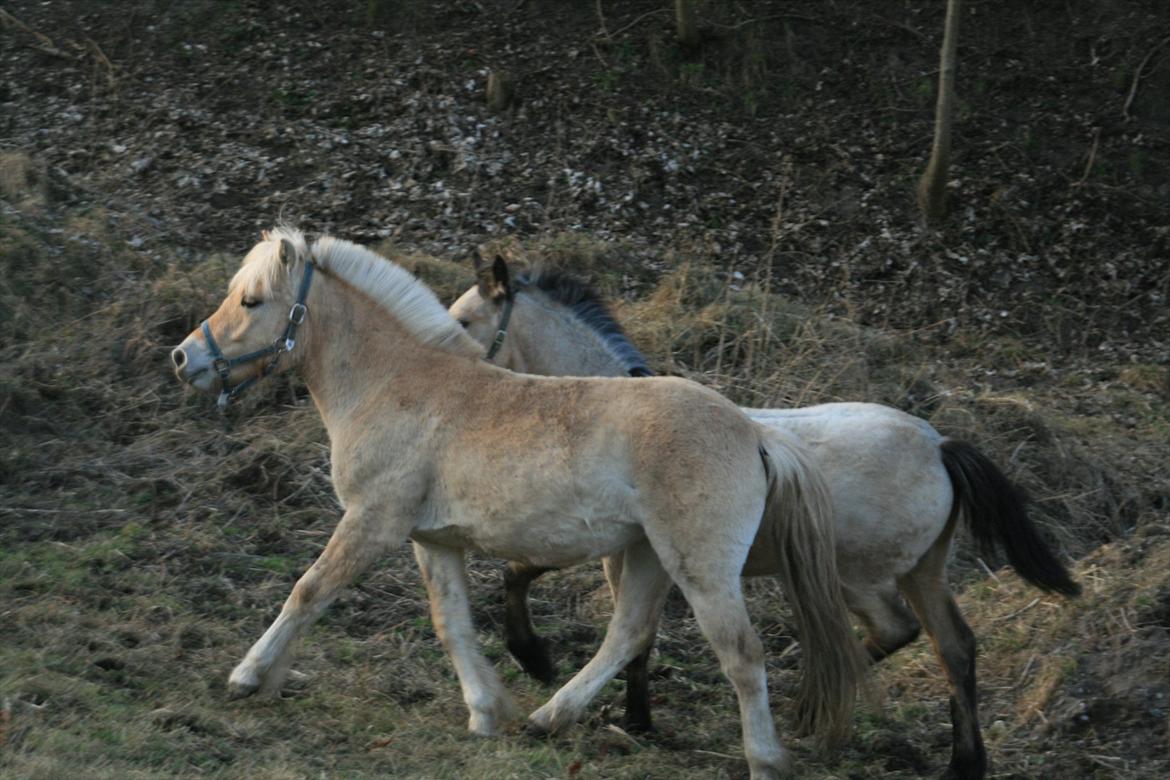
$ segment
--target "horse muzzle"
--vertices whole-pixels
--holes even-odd
[[[214,383],[209,359],[199,354],[199,350],[187,340],[172,350],[170,356],[176,377],[181,381],[204,392],[212,392]]]

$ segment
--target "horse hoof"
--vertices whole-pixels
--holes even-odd
[[[231,672],[227,686],[228,700],[235,700],[245,698],[254,694],[259,690],[261,681],[258,675],[248,670],[243,663]]]
[[[547,738],[550,734],[548,728],[528,718],[522,726],[522,733],[529,737],[541,739]]]
[[[476,736],[488,738],[497,736],[499,733],[495,718],[489,714],[479,713],[472,713],[469,720],[469,731]]]
[[[636,733],[643,734],[652,731],[652,724],[649,717],[632,717],[628,714],[623,719],[621,725],[624,730],[630,733]]]
[[[986,768],[985,764],[978,762],[971,762],[973,763],[960,765],[952,764],[940,775],[940,780],[983,780],[986,774]]]
[[[228,700],[239,700],[253,695],[259,688],[258,683],[245,683],[233,681],[227,685]]]

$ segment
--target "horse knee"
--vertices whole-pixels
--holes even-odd
[[[759,682],[760,673],[764,666],[764,652],[762,643],[753,631],[740,632],[728,646],[731,652],[719,652],[722,672],[737,686],[753,686]]]
[[[293,610],[301,611],[312,607],[318,598],[320,586],[316,572],[311,569],[295,583],[288,600],[288,604]]]

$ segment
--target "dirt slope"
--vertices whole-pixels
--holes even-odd
[[[607,688],[589,721],[561,739],[470,740],[456,682],[433,636],[413,561],[405,546],[337,603],[306,642],[296,667],[310,676],[277,701],[226,704],[223,680],[326,539],[336,519],[324,433],[299,383],[281,377],[221,418],[208,400],[182,392],[165,367],[166,351],[212,309],[254,232],[280,216],[370,242],[415,270],[448,299],[471,283],[465,253],[490,239],[515,258],[560,264],[595,277],[657,369],[706,381],[745,405],[789,405],[858,398],[898,405],[982,446],[1032,493],[1035,514],[1087,587],[1076,604],[1043,597],[960,548],[954,574],[980,645],[980,703],[995,778],[1159,778],[1170,772],[1170,482],[1166,366],[1170,48],[1160,3],[970,3],[961,60],[954,217],[940,233],[917,227],[911,192],[925,155],[941,3],[702,3],[706,40],[698,56],[677,51],[659,2],[595,3],[389,2],[367,30],[367,3],[141,3],[11,3],[0,37],[0,773],[12,777],[744,777],[733,698],[680,599],[669,604],[656,659],[657,732],[634,739],[613,730],[622,683]],[[929,777],[945,766],[949,729],[944,686],[923,641],[879,669],[880,709],[859,712],[854,742],[831,757],[795,741],[802,777]],[[598,571],[586,567],[547,578],[534,606],[566,677],[593,652],[609,611]],[[752,611],[768,645],[774,710],[785,722],[799,657],[774,582],[750,583]],[[480,636],[528,709],[549,694],[517,673],[502,651],[497,563],[472,563]],[[482,97],[489,67],[510,72],[519,102],[499,114]]]

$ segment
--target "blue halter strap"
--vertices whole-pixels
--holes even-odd
[[[504,302],[501,317],[498,324],[496,333],[484,359],[490,362],[499,351],[505,341],[514,301],[513,296],[509,295]]]
[[[207,319],[201,325],[201,331],[213,360],[212,365],[220,377],[221,389],[217,402],[218,408],[223,409],[247,389],[274,371],[279,363],[280,357],[294,348],[297,327],[303,323],[307,315],[306,301],[312,279],[314,264],[307,260],[296,301],[290,309],[286,326],[281,336],[265,348],[232,358],[226,358],[213,336]],[[232,368],[268,358],[259,375],[251,377],[235,385],[231,385],[228,378]]]

